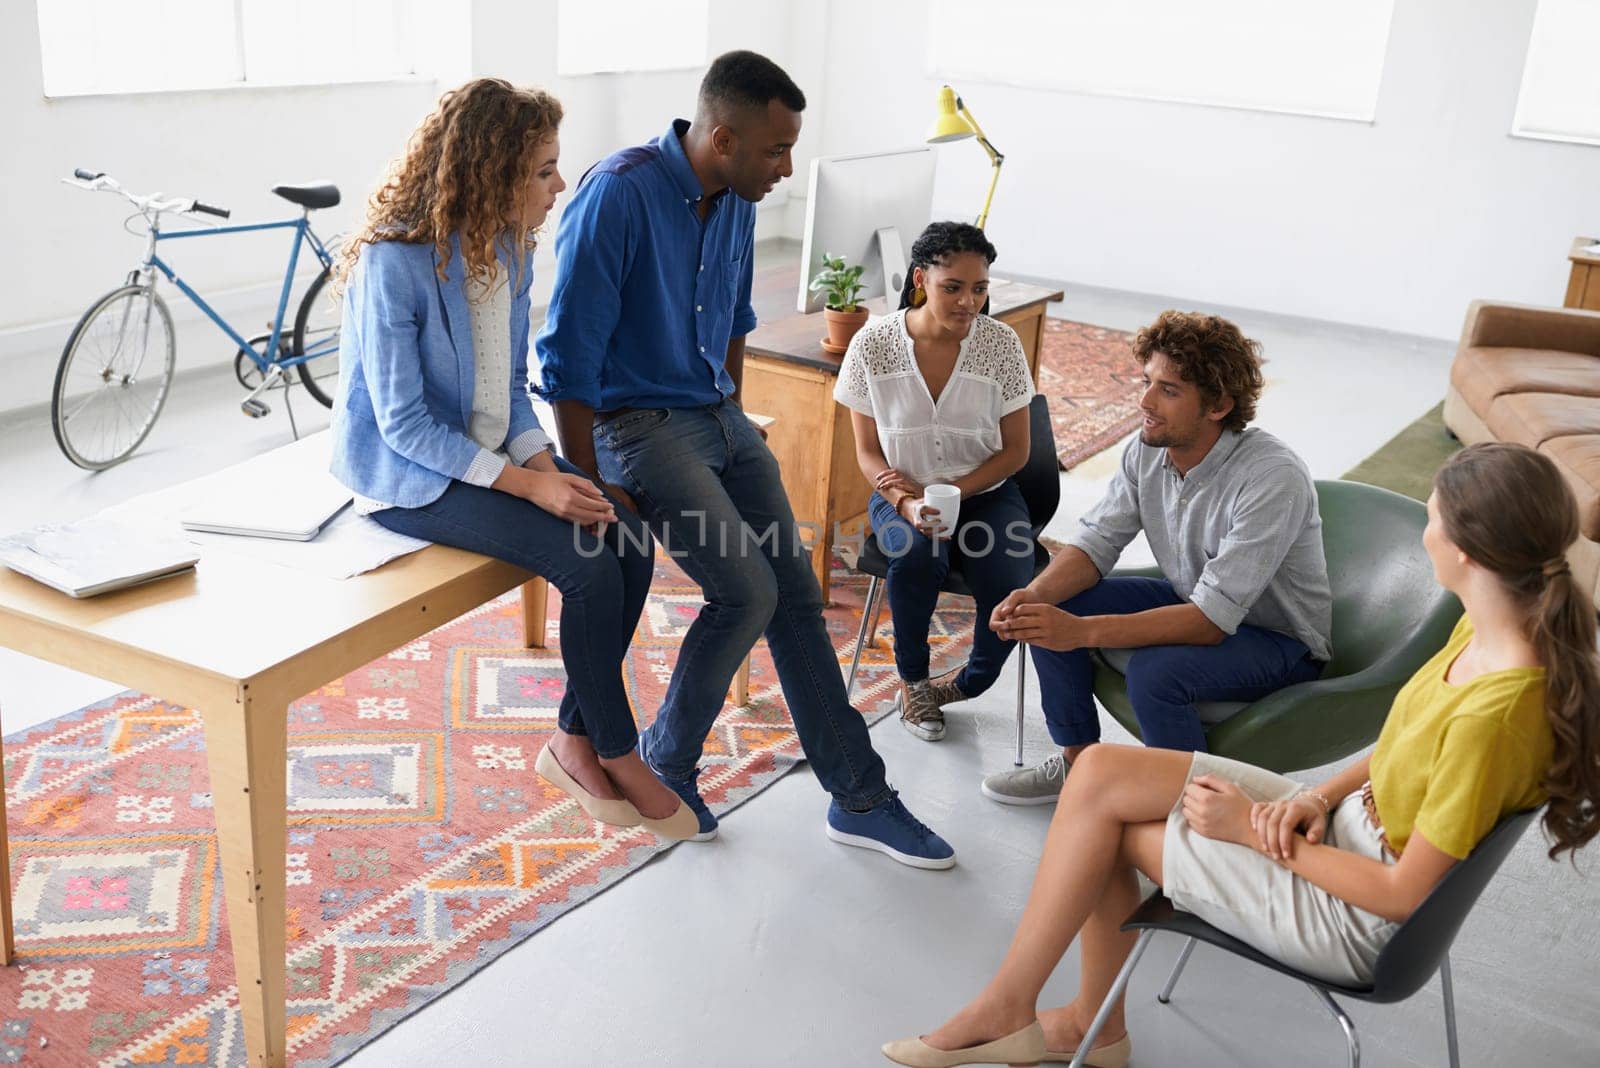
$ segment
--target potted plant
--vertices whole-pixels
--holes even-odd
[[[865,323],[868,317],[868,310],[856,301],[864,287],[860,280],[864,270],[864,265],[847,266],[845,258],[824,254],[821,269],[810,282],[809,291],[826,293],[824,317],[829,335],[822,342],[823,349],[833,355],[843,356],[851,339]]]

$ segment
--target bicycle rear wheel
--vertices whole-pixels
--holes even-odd
[[[51,400],[51,424],[59,447],[70,462],[89,470],[103,470],[122,462],[138,448],[150,431],[165,402],[174,373],[175,337],[170,313],[151,285],[130,284],[109,292],[86,311],[68,338],[56,373]]]
[[[298,365],[300,377],[308,392],[325,407],[331,408],[338,390],[340,371],[339,344],[342,306],[327,289],[330,283],[330,268],[325,268],[311,283],[299,306],[293,334],[293,352],[294,356],[309,355],[307,361]]]

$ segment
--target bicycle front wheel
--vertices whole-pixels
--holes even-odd
[[[89,470],[103,470],[122,462],[138,448],[150,431],[168,396],[175,366],[175,337],[170,312],[151,286],[131,284],[109,292],[86,311],[68,338],[55,376],[51,406],[52,427],[59,447],[72,463]]]
[[[293,355],[309,357],[306,361],[298,365],[301,380],[310,394],[325,407],[331,408],[338,390],[340,371],[340,345],[341,306],[328,289],[330,282],[330,268],[325,268],[311,283],[298,309],[293,336]]]

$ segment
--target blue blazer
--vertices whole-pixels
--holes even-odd
[[[474,391],[475,365],[469,306],[464,287],[465,270],[458,239],[452,236],[452,253],[443,282],[435,271],[437,259],[433,245],[383,240],[364,247],[345,293],[340,343],[341,379],[333,414],[333,475],[358,494],[403,507],[421,507],[440,497],[453,479],[462,479],[481,447],[467,435]],[[531,256],[519,254],[521,271],[501,260],[515,284],[511,310],[512,365],[510,415],[507,442],[540,425],[527,390]]]

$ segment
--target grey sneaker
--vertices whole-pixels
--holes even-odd
[[[901,724],[911,733],[924,741],[937,741],[944,737],[946,729],[943,712],[933,685],[927,680],[911,683],[902,681],[900,704]]]
[[[1071,764],[1058,751],[1035,767],[995,774],[984,779],[981,788],[985,796],[999,803],[1018,806],[1053,804],[1057,801]]]

